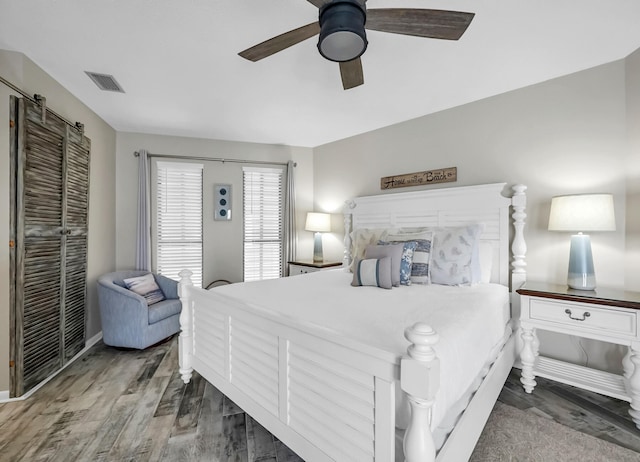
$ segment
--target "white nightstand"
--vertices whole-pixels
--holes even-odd
[[[289,276],[291,276],[321,271],[329,269],[333,269],[342,265],[342,262],[321,262],[317,263],[312,261],[290,261],[289,264]]]
[[[531,393],[536,385],[535,377],[540,376],[630,402],[632,407],[629,412],[636,425],[640,429],[640,293],[613,289],[598,289],[591,291],[574,290],[562,285],[527,282],[523,288],[517,290],[521,297],[521,323],[523,346],[520,356],[522,367],[521,381],[527,393]],[[537,329],[545,330],[628,346],[628,352],[623,361],[624,376],[621,376],[545,357],[539,356],[538,349],[539,341],[536,333]]]

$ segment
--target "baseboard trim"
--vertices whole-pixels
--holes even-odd
[[[74,362],[92,347],[101,340],[103,336],[102,331],[101,331],[89,339],[87,341],[84,348],[78,353],[66,364],[62,368],[20,397],[10,398],[10,394],[9,390],[4,391],[0,391],[0,403],[4,403],[25,400],[31,396],[43,386]]]

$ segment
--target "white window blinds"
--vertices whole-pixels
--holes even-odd
[[[178,272],[186,268],[193,272],[192,281],[197,287],[202,287],[203,245],[203,227],[202,223],[203,209],[203,165],[190,163],[178,163],[158,162],[157,167],[157,245],[156,249],[157,265],[157,272],[172,279],[179,280]]]
[[[251,281],[277,278],[281,276],[283,240],[283,169],[265,168],[243,167],[244,196],[244,281]]]

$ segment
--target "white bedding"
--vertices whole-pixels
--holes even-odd
[[[350,338],[394,356],[398,365],[409,344],[404,337],[404,330],[416,322],[426,322],[438,332],[440,339],[434,348],[441,361],[441,382],[432,416],[432,429],[441,424],[448,409],[464,397],[482,369],[486,367],[487,359],[503,341],[505,326],[509,319],[509,293],[507,287],[496,284],[481,284],[471,287],[456,287],[437,285],[419,285],[403,286],[389,290],[372,287],[351,287],[352,274],[338,269],[287,278],[223,286],[213,289],[220,295],[241,301],[252,308],[295,319],[304,324],[331,331],[342,337]]]

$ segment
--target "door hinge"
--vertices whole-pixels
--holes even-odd
[[[10,120],[10,128],[14,128],[15,126],[15,124],[14,120]]]
[[[12,367],[16,366],[15,365],[15,362],[12,360],[9,361],[9,366]]]
[[[14,240],[10,240],[9,242],[9,246],[10,248],[14,248],[15,246],[15,242]]]

